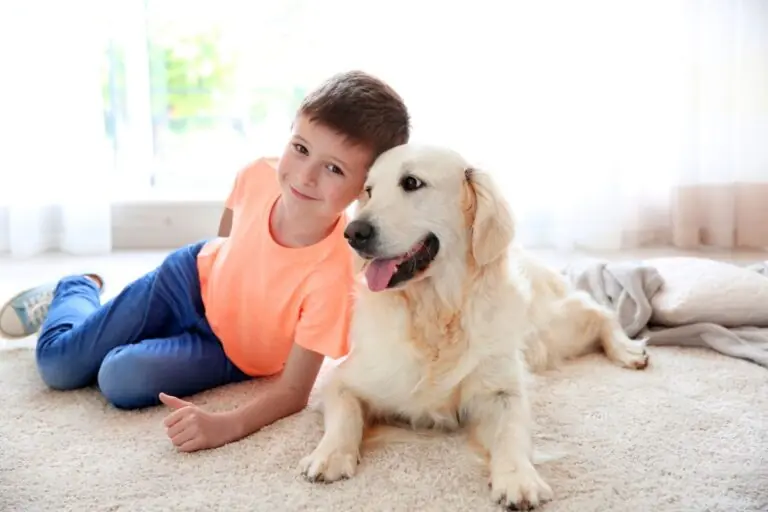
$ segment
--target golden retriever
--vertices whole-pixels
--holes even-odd
[[[399,421],[416,428],[454,429],[465,426],[489,463],[491,498],[511,510],[530,509],[552,498],[552,489],[540,476],[532,460],[531,415],[526,386],[527,372],[553,367],[557,362],[602,348],[610,359],[628,368],[645,368],[647,358],[643,342],[628,339],[610,309],[598,305],[589,295],[572,289],[563,277],[513,246],[515,224],[510,209],[487,173],[473,168],[457,153],[447,148],[407,144],[383,153],[372,166],[355,214],[344,232],[366,278],[360,280],[352,323],[350,355],[332,372],[322,394],[325,433],[314,451],[300,462],[300,469],[309,480],[329,482],[354,476],[365,429],[375,423]]]

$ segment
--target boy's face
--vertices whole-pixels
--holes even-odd
[[[334,218],[346,209],[361,193],[372,158],[372,152],[366,148],[351,145],[344,137],[323,125],[311,121],[303,115],[299,115],[294,123],[291,137],[280,159],[277,169],[284,200],[293,211],[301,211],[308,215],[318,215]]]

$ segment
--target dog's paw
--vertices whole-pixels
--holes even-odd
[[[622,366],[631,369],[644,369],[648,366],[649,358],[646,348],[646,344],[645,340],[628,340],[618,345],[614,348],[613,359]]]
[[[492,476],[490,484],[492,499],[510,511],[523,511],[532,510],[553,498],[553,493],[549,485],[544,481],[533,466],[529,468],[516,471],[500,472]]]
[[[339,448],[329,451],[323,450],[319,446],[314,452],[300,461],[300,470],[303,476],[308,480],[312,482],[321,482],[330,483],[335,481],[352,477],[359,462],[358,455],[354,450]]]

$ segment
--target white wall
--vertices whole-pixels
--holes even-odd
[[[10,243],[9,238],[8,227],[8,212],[6,207],[0,206],[0,254],[7,252],[9,248]]]
[[[158,201],[149,203],[119,203],[112,206],[113,227],[112,232],[114,250],[145,249],[162,249],[175,248],[187,243],[216,236],[220,219],[223,209],[223,201],[201,201],[197,202],[183,201]]]
[[[112,205],[112,237],[114,250],[157,249],[170,249],[201,239],[216,236],[220,217],[223,209],[223,201],[157,201],[143,202],[122,202]],[[9,251],[8,209],[0,206],[0,255]],[[52,223],[43,227],[42,233],[47,233],[54,237],[58,227]]]

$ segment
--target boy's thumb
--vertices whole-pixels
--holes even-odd
[[[174,409],[178,409],[186,406],[193,405],[189,402],[187,402],[174,396],[168,395],[164,393],[160,393],[159,398],[161,402],[170,407]]]

